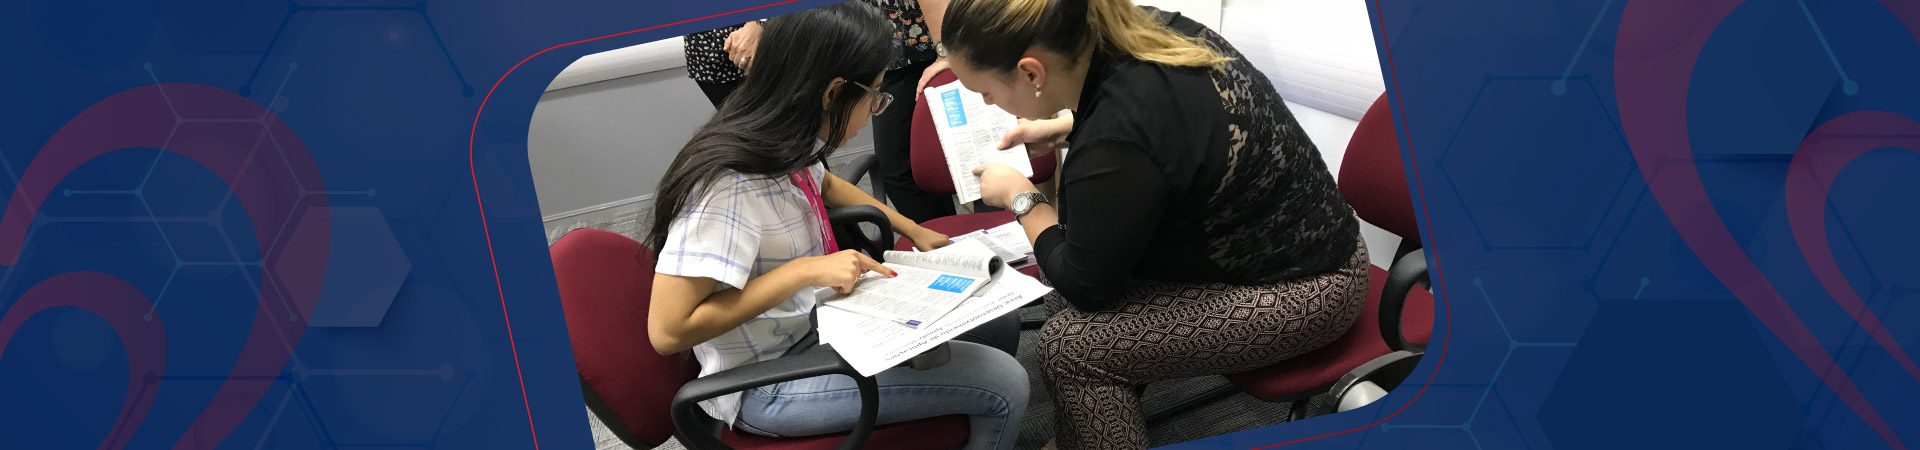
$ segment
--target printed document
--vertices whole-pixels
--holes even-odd
[[[1001,139],[1018,125],[1018,118],[995,106],[987,105],[980,94],[965,89],[960,82],[952,82],[945,85],[927,87],[925,93],[935,124],[935,128],[946,158],[956,192],[962,202],[972,202],[980,199],[979,178],[971,172],[975,167],[993,163],[1006,164],[1028,177],[1033,176],[1033,169],[1023,144],[1004,150],[997,150]]]
[[[1025,230],[1016,220],[990,229],[975,231],[950,238],[957,243],[968,241],[978,242],[984,245],[998,256],[1011,265],[1015,265],[1028,259],[1033,252],[1031,245],[1028,241]]]
[[[839,309],[911,327],[919,327],[943,316],[991,282],[1002,264],[998,256],[979,241],[953,244],[931,252],[911,252],[891,251],[885,252],[886,266],[898,273],[897,277],[889,277],[873,272],[866,272],[850,294],[833,294],[822,301],[823,308]]]
[[[993,275],[993,280],[976,296],[967,298],[946,315],[920,327],[911,327],[897,322],[873,319],[867,316],[835,308],[820,307],[817,311],[818,331],[821,342],[829,344],[863,376],[870,376],[900,364],[986,322],[1010,313],[1053,290],[1037,280],[1007,268],[1004,262],[995,262],[1001,266]]]

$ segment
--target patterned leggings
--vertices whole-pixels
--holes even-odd
[[[1139,403],[1140,388],[1150,381],[1240,372],[1262,367],[1323,347],[1341,336],[1357,319],[1368,291],[1368,256],[1363,243],[1339,270],[1268,285],[1240,285],[1134,281],[1118,303],[1101,311],[1080,311],[1054,293],[1044,299],[1052,315],[1041,330],[1040,345],[1043,368],[1055,399],[1058,447],[1063,450],[1091,449],[1110,450],[1146,449],[1148,444]]]

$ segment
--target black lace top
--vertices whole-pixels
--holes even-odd
[[[1335,186],[1332,174],[1269,80],[1218,34],[1176,13],[1158,13],[1161,20],[1184,34],[1200,37],[1234,60],[1222,69],[1173,67],[1116,55],[1097,54],[1091,63],[1062,170],[1059,203],[1061,224],[1043,231],[1034,245],[1041,269],[1064,298],[1083,309],[1100,309],[1119,297],[1131,279],[1248,284],[1279,282],[1337,269],[1350,258],[1357,244],[1358,220]]]

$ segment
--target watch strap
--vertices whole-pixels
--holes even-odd
[[[1012,206],[1018,207],[1021,199],[1026,199],[1025,208],[1017,208],[1014,212],[1016,218],[1023,217],[1035,207],[1041,204],[1050,203],[1049,199],[1043,194],[1029,191],[1017,194],[1016,195]]]

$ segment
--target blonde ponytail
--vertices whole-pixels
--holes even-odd
[[[1090,48],[1127,55],[1145,61],[1181,67],[1218,67],[1232,60],[1198,38],[1187,37],[1161,24],[1129,0],[954,0],[948,5],[942,31],[943,45],[978,67],[1009,71],[1029,47],[1039,46],[1063,53],[1073,54]]]
[[[1130,0],[1081,0],[1088,2],[1087,18],[1092,36],[1099,40],[1101,46],[1144,61],[1183,67],[1218,67],[1232,60],[1198,39],[1182,35],[1158,23],[1144,11],[1133,5]]]

